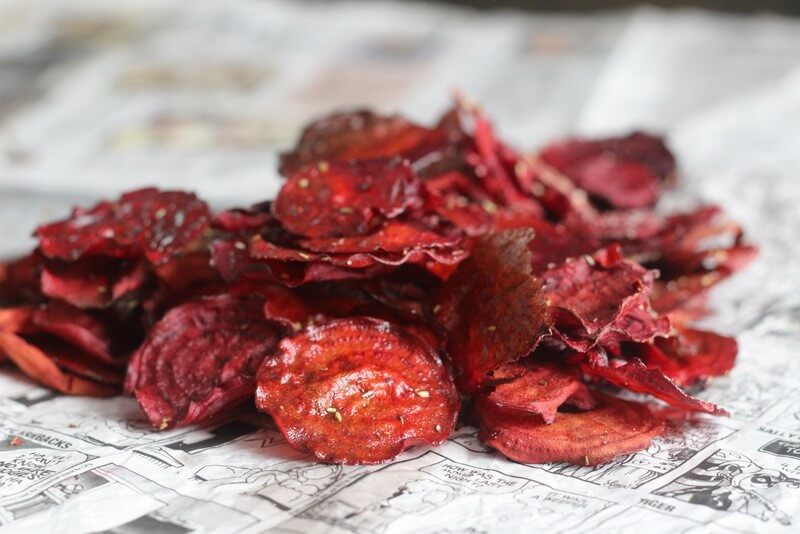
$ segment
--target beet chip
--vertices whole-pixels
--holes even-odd
[[[541,274],[544,285],[544,294],[550,305],[555,328],[566,343],[577,350],[586,350],[605,334],[613,333],[624,338],[634,317],[630,315],[638,309],[643,310],[649,306],[647,299],[655,274],[632,262],[623,260],[617,247],[610,247],[589,256],[566,262]],[[643,330],[631,328],[631,332],[668,333],[668,324],[654,324]]]
[[[403,161],[374,160],[348,163],[324,162],[304,167],[295,172],[283,186],[273,206],[273,213],[285,229],[295,234],[311,237],[347,236],[365,234],[379,225],[383,220],[396,217],[412,206],[420,203],[417,180],[409,164]]]
[[[105,397],[118,393],[118,387],[98,380],[108,377],[105,373],[97,373],[98,366],[88,367],[81,362],[80,357],[71,353],[66,345],[60,344],[50,344],[45,348],[40,348],[35,342],[31,342],[13,333],[0,331],[0,353],[9,359],[24,373],[34,380],[52,389],[66,394]]]
[[[54,260],[46,261],[41,274],[41,292],[48,297],[63,300],[79,308],[106,308],[125,296],[142,288],[148,280],[148,272],[144,262],[140,260],[126,261],[104,256],[85,256],[73,262]]]
[[[297,146],[293,151],[281,154],[280,161],[280,172],[286,176],[293,175],[301,166],[322,161],[345,161],[389,158],[399,156],[412,156],[415,152],[419,158],[425,153],[425,146],[436,146],[443,143],[445,132],[441,130],[431,130],[414,124],[399,116],[381,116],[365,110],[333,114],[316,121],[306,127],[302,134]]]
[[[737,341],[733,338],[697,329],[677,326],[675,337],[658,339],[652,344],[643,347],[643,358],[648,366],[656,366],[674,381],[683,386],[691,386],[712,377],[724,375],[733,368],[738,350]]]
[[[563,461],[586,466],[603,463],[619,455],[635,452],[648,447],[653,438],[661,434],[664,429],[663,423],[652,415],[646,406],[598,393],[594,393],[598,405],[592,410],[576,413],[557,413],[552,424],[543,423],[540,417],[510,413],[502,410],[483,399],[478,400],[476,408],[480,422],[479,438],[487,445],[495,448],[505,456],[515,461],[525,463],[539,463]]]
[[[46,257],[73,261],[87,254],[92,254],[123,258],[146,256],[152,263],[160,263],[179,253],[195,249],[199,244],[210,223],[210,214],[206,205],[191,193],[163,191],[151,188],[126,193],[115,202],[103,201],[89,209],[76,208],[69,219],[41,226],[37,230],[41,249]]]
[[[544,148],[540,154],[541,159],[569,177],[590,194],[600,198],[614,208],[633,208],[651,206],[658,200],[660,184],[675,172],[675,159],[660,138],[640,132],[636,132],[625,137],[596,140],[570,139],[552,144]]]
[[[633,358],[626,361],[616,360],[609,361],[604,354],[590,353],[588,357],[589,362],[584,368],[588,373],[603,379],[616,386],[633,392],[649,394],[673,406],[686,410],[704,412],[716,415],[729,415],[727,411],[712,403],[695,398],[686,393],[660,369],[647,367],[639,358]]]
[[[545,423],[553,423],[559,407],[565,404],[584,410],[592,409],[595,405],[594,397],[576,373],[570,373],[548,365],[541,365],[529,360],[523,363],[519,362],[505,365],[492,373],[492,380],[498,382],[492,391],[486,397],[487,401],[504,411],[520,415],[531,414],[539,415]]]
[[[153,425],[161,429],[202,421],[249,398],[255,390],[255,373],[264,359],[273,353],[279,336],[275,327],[264,319],[262,299],[221,295],[183,304],[172,309],[151,329],[145,342],[134,355],[129,366],[125,389],[134,394]]]
[[[489,373],[508,363],[516,361],[532,352],[541,338],[548,332],[549,319],[540,284],[531,274],[531,253],[528,247],[534,235],[531,230],[507,230],[478,238],[469,259],[464,262],[444,286],[437,317],[448,333],[448,351],[452,360],[459,389],[467,394],[473,392],[486,380]]]
[[[408,447],[418,444],[437,445],[445,440],[454,428],[459,406],[458,396],[449,374],[436,353],[420,338],[386,322],[368,318],[350,318],[337,320],[282,341],[276,358],[266,360],[259,372],[256,401],[259,409],[271,415],[290,444],[299,450],[309,451],[320,461],[351,464],[372,464],[392,459]]]

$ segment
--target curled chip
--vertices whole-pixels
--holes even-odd
[[[486,397],[487,401],[504,411],[512,413],[516,412],[521,415],[530,414],[539,415],[545,423],[553,423],[559,407],[566,404],[587,411],[595,406],[594,397],[577,373],[571,373],[553,366],[538,364],[529,360],[522,363],[518,362],[506,365],[492,373],[492,381],[498,383]]]
[[[628,209],[655,205],[659,197],[661,183],[671,177],[675,170],[675,159],[660,138],[639,132],[624,137],[595,140],[570,139],[552,144],[544,148],[540,154],[542,160],[566,175],[587,192],[601,199],[613,208]]]
[[[505,411],[481,398],[475,405],[480,424],[479,436],[482,441],[512,460],[524,463],[567,462],[586,466],[603,463],[619,455],[639,451],[650,445],[652,439],[664,431],[664,424],[651,414],[646,406],[595,392],[597,404],[594,409],[576,413],[557,413],[552,424],[543,423],[540,417],[529,415],[520,415]]]
[[[191,193],[167,191],[148,188],[126,193],[115,202],[103,201],[89,209],[76,208],[69,219],[41,226],[37,230],[41,250],[46,257],[69,261],[73,261],[87,254],[92,254],[123,258],[147,257],[152,263],[160,263],[177,254],[196,249],[210,224],[210,215],[207,205]]]
[[[104,256],[85,256],[73,262],[66,262],[58,260],[49,260],[45,262],[41,275],[41,292],[51,298],[63,300],[79,308],[106,308],[127,295],[141,289],[147,282],[150,276],[143,260],[126,261]]]
[[[25,374],[42,385],[66,394],[105,397],[118,393],[118,387],[99,380],[109,376],[104,373],[97,373],[98,366],[69,365],[80,357],[69,356],[69,347],[63,344],[49,345],[43,348],[35,343],[13,333],[0,331],[0,353],[9,359]]]
[[[391,459],[408,447],[418,444],[436,445],[444,441],[454,428],[459,406],[458,396],[449,374],[436,353],[420,338],[390,323],[369,318],[349,318],[333,321],[281,342],[276,357],[266,360],[259,372],[256,402],[259,409],[270,414],[290,444],[299,450],[308,451],[321,461],[352,464],[373,464]]]
[[[273,353],[278,339],[277,329],[263,318],[263,301],[258,298],[237,297],[223,295],[185,303],[170,310],[150,331],[145,341],[133,357],[129,365],[126,390],[134,394],[153,425],[161,429],[202,421],[251,397],[255,389],[255,374],[262,361]]]
[[[567,344],[578,350],[587,350],[602,336],[610,331],[625,336],[625,322],[632,318],[626,316],[638,308],[644,309],[648,304],[647,298],[653,283],[654,273],[633,262],[623,260],[617,247],[610,247],[593,254],[570,260],[539,275],[544,285],[544,294],[550,305],[555,328]]]
[[[478,238],[470,256],[449,279],[442,290],[437,318],[448,333],[448,350],[455,369],[456,380],[462,392],[471,393],[487,380],[487,375],[500,367],[530,354],[544,335],[548,333],[550,320],[540,284],[531,274],[531,256],[529,244],[534,235],[531,230],[506,230]]]
[[[294,234],[311,237],[351,236],[365,234],[378,226],[383,220],[397,217],[410,207],[420,203],[418,182],[408,162],[403,160],[388,162],[381,160],[358,162],[322,162],[304,167],[295,172],[283,186],[273,206],[273,213],[285,229]]]
[[[683,386],[690,386],[712,377],[724,375],[733,368],[738,350],[737,341],[733,338],[702,330],[679,326],[675,330],[675,337],[656,339],[653,343],[642,347],[643,359],[648,366],[656,366],[674,381]]]
[[[30,325],[27,331],[52,335],[81,350],[88,355],[100,361],[113,365],[119,365],[121,361],[112,354],[112,342],[110,330],[102,320],[95,316],[59,301],[52,301],[37,309],[32,316]]]
[[[332,114],[314,122],[303,130],[297,146],[292,151],[281,154],[280,161],[280,170],[283,175],[288,176],[294,174],[301,166],[322,161],[344,161],[388,158],[397,156],[422,157],[426,152],[425,147],[438,146],[444,142],[445,131],[438,129],[432,130],[414,124],[399,116],[381,116],[366,110]]]
[[[610,360],[603,354],[593,351],[587,356],[588,364],[583,367],[587,373],[599,377],[616,386],[633,392],[649,394],[671,405],[684,410],[703,412],[725,416],[729,415],[726,410],[710,402],[700,400],[686,393],[660,369],[647,367],[639,358],[632,358],[626,361]]]

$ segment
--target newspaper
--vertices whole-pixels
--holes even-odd
[[[269,420],[252,412],[206,426],[152,432],[133,399],[96,400],[63,396],[41,388],[9,369],[0,371],[0,532],[119,533],[250,532],[520,532],[796,532],[800,526],[800,311],[800,135],[800,21],[769,16],[725,17],[699,12],[641,10],[594,17],[488,14],[410,4],[374,3],[205,2],[55,3],[30,0],[0,2],[0,256],[11,256],[31,246],[30,232],[37,222],[66,214],[70,206],[144,184],[195,189],[219,206],[272,196],[280,184],[274,172],[276,151],[290,143],[303,123],[333,106],[364,105],[405,112],[429,122],[447,105],[449,89],[458,87],[483,102],[505,136],[526,149],[572,131],[604,134],[642,125],[664,131],[683,166],[682,182],[664,201],[674,210],[706,200],[721,203],[744,227],[763,252],[754,265],[713,293],[716,312],[704,325],[737,336],[741,355],[735,370],[698,394],[731,410],[731,418],[701,417],[646,449],[591,468],[563,464],[525,465],[509,461],[479,443],[475,429],[464,425],[440,448],[415,448],[385,465],[353,467],[318,464],[289,448]]]

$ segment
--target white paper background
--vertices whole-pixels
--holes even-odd
[[[595,468],[515,465],[482,447],[469,427],[435,450],[414,449],[388,465],[356,468],[318,465],[291,450],[263,418],[249,417],[210,427],[150,433],[132,400],[97,401],[56,396],[11,372],[0,373],[0,532],[428,532],[495,532],[539,529],[549,532],[797,532],[800,520],[800,138],[800,22],[773,16],[729,17],[694,11],[663,12],[646,9],[594,17],[488,14],[417,5],[262,2],[46,2],[29,0],[0,2],[0,254],[8,256],[31,247],[30,232],[38,222],[65,214],[71,205],[148,184],[196,190],[219,206],[256,201],[276,193],[275,152],[291,143],[303,123],[335,106],[368,105],[433,122],[456,86],[483,103],[503,134],[520,147],[534,148],[550,138],[572,132],[603,134],[645,127],[666,133],[684,169],[680,188],[665,201],[673,208],[703,200],[721,203],[763,249],[755,265],[715,292],[713,303],[718,312],[706,325],[739,337],[741,360],[732,375],[713,382],[701,395],[731,409],[731,419],[705,419],[643,451]]]

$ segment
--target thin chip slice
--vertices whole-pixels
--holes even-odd
[[[223,295],[185,303],[170,310],[150,331],[147,338],[130,362],[125,389],[134,394],[153,425],[162,429],[202,421],[249,398],[255,390],[255,374],[262,361],[273,353],[279,336],[275,327],[263,318],[263,301],[258,298],[237,297]]]
[[[675,337],[660,339],[642,348],[643,358],[648,366],[657,366],[668,376],[677,383],[683,386],[691,386],[712,377],[724,375],[733,368],[738,350],[738,345],[734,338],[702,330],[681,326],[677,326]]]
[[[207,205],[191,193],[172,191],[160,191],[154,188],[146,188],[124,194],[116,201],[104,201],[88,209],[75,209],[71,218],[41,226],[36,231],[43,254],[50,258],[74,261],[87,253],[122,258],[146,256],[152,263],[160,263],[176,255],[196,248],[210,224],[210,215]]]
[[[478,238],[470,256],[448,280],[439,299],[437,318],[448,333],[448,350],[455,369],[456,382],[463,393],[472,393],[487,380],[487,375],[505,364],[516,361],[532,352],[541,338],[549,331],[549,318],[540,283],[531,274],[531,254],[528,246],[534,234],[531,230],[519,229],[499,232]]]
[[[18,333],[28,325],[36,311],[36,308],[32,306],[20,306],[11,308],[0,308],[0,332],[5,332]]]
[[[149,276],[145,263],[140,260],[128,261],[102,256],[87,256],[72,262],[50,260],[45,262],[41,275],[41,292],[50,298],[63,300],[79,308],[106,308],[125,296],[140,289],[147,283]]]
[[[498,383],[486,397],[488,401],[504,411],[517,413],[521,415],[528,414],[539,415],[545,423],[552,423],[555,419],[558,408],[565,404],[583,410],[593,409],[595,401],[590,391],[577,374],[549,365],[539,364],[527,359],[524,363],[519,362],[506,365],[492,373],[492,380]]]
[[[301,168],[289,178],[282,188],[273,206],[273,213],[285,229],[292,233],[309,237],[330,237],[360,235],[370,232],[386,219],[396,217],[412,206],[419,204],[419,184],[408,162],[403,160],[391,162],[378,160],[360,162],[319,164]]]
[[[585,371],[614,385],[632,392],[649,394],[671,405],[685,410],[703,412],[720,416],[729,416],[726,410],[712,403],[698,399],[686,393],[660,369],[648,367],[639,358],[632,358],[626,361],[608,360],[604,355],[596,353],[590,353],[587,359],[589,363],[584,366]]]
[[[385,158],[404,155],[409,156],[416,152],[421,152],[417,157],[424,155],[421,145],[438,145],[444,141],[445,132],[439,129],[433,130],[416,125],[397,115],[381,116],[366,110],[359,110],[351,112],[336,113],[315,121],[305,128],[297,145],[292,151],[280,155],[280,171],[285,176],[291,175],[304,165],[324,161],[343,161]]]
[[[266,360],[259,373],[256,402],[259,409],[270,414],[290,444],[299,450],[311,452],[320,461],[350,464],[374,464],[392,459],[408,447],[419,444],[437,445],[445,440],[454,428],[459,406],[458,396],[449,374],[436,353],[421,338],[387,322],[369,318],[349,318],[333,321],[282,341],[276,357]]]
[[[96,359],[112,365],[119,365],[121,360],[112,354],[112,345],[111,334],[106,324],[96,316],[59,301],[52,301],[36,309],[32,317],[31,324],[28,330],[31,333],[45,333],[57,337],[64,342],[80,349]]]
[[[619,455],[632,453],[647,448],[653,439],[664,431],[664,423],[652,415],[647,407],[639,403],[627,401],[596,392],[597,406],[592,410],[575,413],[557,413],[552,424],[544,424],[538,416],[520,416],[502,410],[482,399],[475,405],[481,425],[479,437],[483,443],[496,449],[505,456],[515,461],[525,463],[567,462],[587,466],[603,463]]]
[[[118,392],[117,387],[79,376],[60,368],[52,358],[37,346],[10,332],[0,332],[0,352],[13,362],[22,372],[40,384],[65,394],[104,397],[112,396]]]

